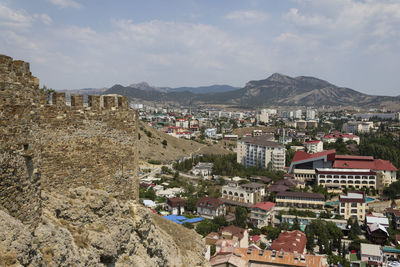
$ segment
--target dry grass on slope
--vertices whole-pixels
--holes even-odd
[[[139,126],[140,139],[138,142],[139,160],[143,161],[156,160],[164,162],[168,162],[193,155],[198,154],[226,154],[233,152],[225,148],[227,147],[223,141],[216,144],[210,144],[208,145],[199,143],[195,141],[177,138],[156,130],[144,123],[140,121]],[[167,146],[163,145],[164,139],[167,143]]]

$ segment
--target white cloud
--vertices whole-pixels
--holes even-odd
[[[19,10],[14,10],[8,7],[1,3],[0,4],[0,26],[6,27],[17,28],[27,28],[31,26],[32,22],[32,17],[28,15],[25,11]]]
[[[71,0],[46,0],[52,4],[57,6],[61,8],[74,8],[79,9],[83,7],[83,5],[75,1]]]
[[[266,13],[254,10],[240,10],[238,11],[234,11],[226,15],[225,18],[231,20],[247,23],[255,23],[267,21],[269,17]]]
[[[34,14],[34,16],[33,17],[38,20],[39,20],[46,25],[49,25],[53,23],[53,21],[51,17],[49,15],[45,14]]]

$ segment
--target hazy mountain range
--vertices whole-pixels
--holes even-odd
[[[250,107],[257,107],[271,105],[279,106],[292,105],[296,105],[319,106],[323,105],[334,106],[374,106],[390,104],[400,105],[400,96],[395,97],[387,96],[378,96],[365,94],[349,88],[341,87],[336,86],[326,81],[312,77],[302,76],[293,78],[283,74],[275,73],[266,79],[254,81],[250,81],[242,88],[237,88],[227,85],[217,85],[197,87],[183,87],[175,88],[151,86],[145,82],[123,86],[118,84],[100,93],[105,94],[119,94],[127,96],[133,101],[146,101],[162,103],[173,103],[181,105],[190,105],[221,104],[233,106]]]

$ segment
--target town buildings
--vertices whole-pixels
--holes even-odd
[[[286,192],[281,192],[276,195],[276,202],[277,206],[289,207],[308,208],[322,209],[324,205],[325,201],[325,199],[323,195],[315,193],[300,192],[296,192],[284,191]]]
[[[303,143],[304,147],[305,147],[307,152],[309,153],[313,153],[322,152],[323,150],[323,142],[319,140],[311,140]]]
[[[172,198],[168,198],[167,201],[168,210],[170,214],[175,215],[180,215],[184,214],[185,210],[185,206],[186,202],[184,199],[178,197],[174,197]]]
[[[199,162],[196,166],[192,168],[192,173],[197,176],[201,176],[206,179],[207,179],[211,178],[213,166],[213,163]]]
[[[255,204],[251,207],[250,220],[259,228],[272,224],[274,217],[274,213],[273,211],[276,204],[271,202],[260,202],[256,204]]]
[[[347,193],[347,195],[340,195],[339,198],[340,205],[339,210],[339,214],[345,218],[346,221],[350,218],[355,218],[359,220],[357,221],[364,221],[366,212],[366,207],[367,207],[365,194],[362,192],[350,192],[352,193]]]
[[[382,266],[383,262],[383,254],[382,249],[380,245],[362,243],[360,245],[360,249],[361,261],[365,262],[370,266]]]
[[[284,252],[303,254],[305,251],[307,240],[306,236],[303,232],[298,230],[293,230],[295,231],[288,231],[280,233],[279,237],[271,243],[271,250],[274,250],[279,252],[283,251]]]
[[[237,141],[237,162],[242,164],[247,167],[250,166],[258,167],[267,168],[274,170],[283,170],[285,166],[285,151],[286,151],[284,146],[272,141],[267,141],[261,136],[256,137],[245,137]]]
[[[226,213],[226,207],[224,203],[220,200],[216,198],[208,197],[204,197],[200,199],[199,199],[196,205],[197,214],[207,219],[212,219],[217,216],[225,215]]]
[[[221,193],[222,191],[222,199],[231,200],[237,202],[254,204],[263,201],[265,194],[265,185],[260,183],[251,183],[240,185],[236,183],[229,183],[229,184],[222,186]]]
[[[329,191],[336,192],[341,192],[343,189],[348,188],[362,189],[369,188],[376,189],[377,176],[376,172],[369,169],[352,169],[330,168],[316,168],[316,178],[317,184],[326,187]]]

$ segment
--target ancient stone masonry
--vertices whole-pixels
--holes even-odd
[[[39,80],[31,75],[28,62],[14,61],[9,57],[0,54],[0,208],[26,223],[34,223],[40,218],[42,204],[41,197],[50,192],[64,193],[70,188],[84,186],[93,189],[102,189],[119,199],[138,199],[137,154],[136,150],[137,132],[137,113],[129,109],[128,98],[116,95],[104,96],[88,96],[88,105],[84,106],[83,95],[71,95],[71,103],[67,106],[65,93],[54,93],[51,97],[51,104],[47,104],[47,96],[39,88]]]

